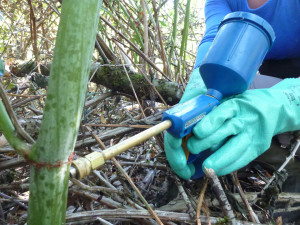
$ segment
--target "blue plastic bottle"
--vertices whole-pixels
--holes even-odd
[[[235,12],[227,15],[220,24],[217,34],[208,52],[200,65],[200,73],[208,90],[207,94],[218,98],[238,94],[247,90],[260,66],[266,54],[270,50],[275,39],[275,34],[270,24],[262,18],[254,14],[245,12]]]

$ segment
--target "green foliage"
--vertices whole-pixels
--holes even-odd
[[[219,220],[214,224],[217,225],[227,225],[231,224],[230,221],[231,220],[227,217],[225,215],[224,218],[220,220]]]
[[[185,12],[184,27],[182,33],[183,33],[182,38],[180,49],[180,53],[181,63],[180,65],[182,65],[181,68],[179,66],[178,69],[176,72],[176,76],[180,71],[179,72],[180,68],[182,70],[182,74],[184,74],[185,69],[186,55],[188,39],[189,30],[190,20],[191,2],[191,0],[187,0],[187,3]]]

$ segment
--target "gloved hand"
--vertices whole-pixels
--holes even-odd
[[[170,133],[166,132],[164,139],[164,143],[166,155],[169,163],[172,168],[177,175],[184,179],[189,179],[195,172],[195,168],[193,164],[187,165],[186,157],[181,145],[182,143],[182,139],[174,138]],[[199,68],[196,68],[192,73],[190,79],[183,96],[180,101],[181,104],[201,94],[205,94],[207,90],[199,72]]]
[[[225,175],[243,167],[267,150],[270,146],[272,137],[277,134],[300,129],[300,79],[287,79],[268,89],[262,89],[250,90],[243,93],[224,102],[201,120],[193,129],[194,136],[189,139],[187,145],[190,152],[196,154],[211,147],[223,140],[227,140],[223,145],[204,161],[203,167],[214,169],[218,176]]]

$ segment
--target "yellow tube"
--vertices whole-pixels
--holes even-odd
[[[145,141],[154,136],[171,127],[172,125],[171,120],[166,120],[156,125],[129,138],[124,141],[113,146],[103,151],[99,152],[94,152],[89,154],[84,157],[81,157],[73,161],[72,166],[74,167],[70,169],[70,176],[74,178],[75,177],[80,179],[90,174],[92,170],[93,170],[104,164],[108,160],[137,145]]]

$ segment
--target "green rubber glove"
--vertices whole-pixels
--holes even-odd
[[[272,137],[277,134],[289,131],[300,130],[300,79],[286,79],[269,89],[263,89],[249,90],[244,93],[231,98],[224,102],[205,117],[194,127],[193,132],[194,136],[189,139],[187,145],[190,152],[196,154],[213,146],[221,141],[228,140],[203,162],[203,167],[214,169],[218,176],[226,175],[245,166],[264,152],[270,147]]]
[[[170,133],[166,132],[164,140],[165,151],[169,163],[174,172],[180,177],[184,179],[189,179],[195,172],[195,168],[193,164],[187,165],[186,157],[184,151],[181,146],[182,142],[182,139],[174,138]],[[201,94],[205,94],[207,90],[199,72],[199,67],[192,72],[190,79],[183,96],[180,101],[181,104]]]
[[[201,95],[206,94],[207,90],[207,89],[201,77],[199,68],[195,68],[197,69],[194,69],[191,75],[187,86],[186,87],[185,91],[179,103],[183,103],[197,96]]]

